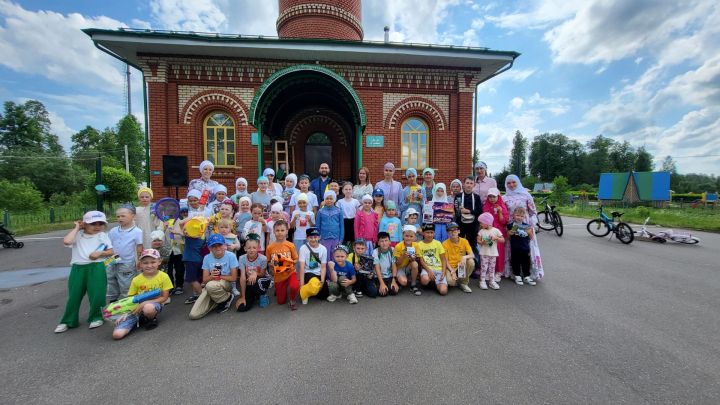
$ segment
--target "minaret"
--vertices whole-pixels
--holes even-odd
[[[362,41],[363,37],[361,9],[362,9],[361,0],[279,0],[279,16],[276,23],[279,38],[305,38],[326,39]]]

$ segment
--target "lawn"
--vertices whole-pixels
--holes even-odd
[[[677,228],[698,230],[716,232],[720,232],[720,209],[706,208],[667,208],[659,209],[647,207],[621,208],[606,207],[605,210],[607,214],[614,210],[624,213],[622,218],[624,222],[639,224],[643,223],[647,217],[651,217],[649,224],[673,228]],[[598,217],[596,206],[576,204],[571,206],[561,206],[559,209],[560,213],[564,215],[588,218],[594,218]]]

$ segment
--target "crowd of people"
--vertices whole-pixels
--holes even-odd
[[[174,295],[184,295],[186,284],[191,290],[184,304],[192,304],[189,319],[200,319],[214,310],[220,314],[234,307],[239,312],[269,305],[272,289],[278,303],[295,310],[312,297],[332,302],[344,298],[351,304],[358,304],[358,298],[397,295],[403,288],[416,295],[433,290],[444,296],[452,286],[471,294],[470,280],[475,277],[481,290],[499,290],[501,280],[507,277],[519,285],[535,285],[544,275],[535,231],[537,219],[533,198],[514,174],[505,179],[505,194],[500,193],[495,180],[488,176],[485,162],[475,164],[475,175],[451,181],[449,190],[444,183],[436,183],[434,169],[405,169],[405,185],[395,179],[399,176],[393,163],[384,164],[383,179],[373,185],[369,169],[362,167],[357,174],[357,184],[332,178],[328,163],[321,164],[316,178],[281,171],[278,179],[273,168],[265,169],[252,192],[246,178],[237,178],[233,194],[212,178],[214,165],[206,160],[200,164],[200,178],[190,181],[186,200],[181,201],[179,218],[158,218],[153,209],[153,190],[142,186],[138,191],[138,205],[124,204],[115,212],[118,225],[106,233],[107,219],[103,212],[89,211],[62,240],[72,250],[67,302],[64,315],[55,330],[58,334],[79,326],[79,306],[86,293],[90,303],[88,318],[89,328],[101,327],[106,303],[156,290],[161,292],[116,319],[112,338],[121,339],[137,327],[152,329],[158,325],[157,316]]]

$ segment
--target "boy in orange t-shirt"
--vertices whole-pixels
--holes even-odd
[[[299,282],[295,271],[294,264],[298,259],[297,251],[294,244],[287,241],[288,229],[287,221],[281,220],[274,222],[273,231],[276,241],[266,247],[266,254],[268,261],[268,269],[274,273],[275,286],[278,304],[283,305],[287,300],[288,287],[290,292],[289,306],[291,310],[297,310],[297,304],[296,300],[299,290]]]

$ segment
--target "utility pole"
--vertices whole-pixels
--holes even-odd
[[[127,144],[125,145],[124,146],[125,166],[126,172],[130,173],[129,166],[129,157],[128,146]]]
[[[103,180],[102,179],[102,159],[99,155],[96,161],[96,185],[101,185]],[[103,193],[96,189],[97,203],[97,210],[103,212],[104,201],[104,197]]]

